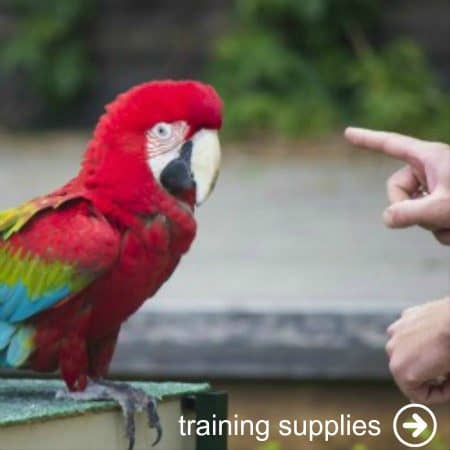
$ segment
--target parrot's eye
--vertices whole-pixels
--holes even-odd
[[[151,134],[160,139],[169,139],[172,135],[172,126],[169,124],[164,122],[160,122],[153,127],[151,131]]]
[[[155,177],[158,179],[162,171],[171,161],[179,156],[181,148],[188,133],[189,127],[186,122],[180,121],[170,123],[164,122],[159,122],[147,131],[146,136],[147,141],[146,146],[148,153],[150,166]]]

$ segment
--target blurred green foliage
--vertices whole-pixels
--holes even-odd
[[[352,450],[369,450],[369,448],[364,444],[358,443],[353,446]]]
[[[261,450],[282,450],[281,444],[280,444],[276,442],[268,442],[258,449]]]
[[[397,40],[377,49],[370,43],[369,36],[376,34],[379,17],[379,2],[371,0],[236,0],[232,32],[218,40],[211,76],[212,81],[224,98],[226,106],[225,130],[234,137],[248,137],[262,132],[293,137],[329,132],[346,123],[397,130],[435,139],[450,139],[450,95],[441,89],[421,49],[416,43],[405,40]]]
[[[429,450],[449,450],[450,447],[449,447],[448,443],[445,443],[442,438],[438,435],[434,437],[434,438],[427,448],[429,448]],[[421,438],[424,440],[428,439],[431,435],[431,431],[428,427],[421,435]]]
[[[438,437],[436,437],[431,444],[430,443],[425,449],[432,450],[447,450],[450,448]],[[255,450],[284,450],[282,445],[277,442],[272,441],[262,445]],[[350,450],[371,450],[367,445],[360,443],[356,443]],[[328,450],[332,450],[331,446]]]
[[[437,435],[430,444],[425,449],[432,450],[449,450],[449,446]],[[258,450],[283,450],[283,446],[277,442],[274,441],[264,444],[256,449]],[[351,450],[371,450],[366,444],[358,443],[352,446]],[[429,431],[422,433],[425,440],[429,435]],[[333,448],[331,446],[330,450]]]
[[[28,84],[38,93],[44,103],[55,112],[73,103],[90,85],[95,71],[90,57],[88,44],[84,33],[94,13],[95,0],[6,0],[6,5],[12,12],[16,19],[14,31],[7,37],[0,47],[0,64],[3,70],[13,74],[20,73],[24,75]]]

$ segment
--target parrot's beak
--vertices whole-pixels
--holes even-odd
[[[162,171],[160,175],[161,184],[171,193],[176,196],[181,196],[186,193],[195,190],[195,204],[199,205],[204,202],[212,191],[218,176],[221,157],[220,145],[217,130],[201,129],[182,145],[178,157],[172,160]]]
[[[205,201],[213,190],[218,177],[221,159],[221,153],[220,144],[217,130],[203,129],[193,135],[191,139],[192,145],[191,164],[191,168],[196,187],[196,204],[199,205]]]

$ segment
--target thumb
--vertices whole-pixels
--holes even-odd
[[[415,225],[419,225],[427,228],[434,229],[442,227],[445,218],[448,218],[448,212],[443,211],[447,205],[442,204],[441,199],[435,198],[432,194],[422,198],[405,200],[395,203],[385,210],[383,217],[384,223],[391,228],[403,228]],[[450,205],[448,207],[450,210]]]

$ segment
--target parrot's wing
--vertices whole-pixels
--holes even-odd
[[[5,353],[6,363],[0,359],[0,365],[19,366],[28,356],[32,349],[32,328],[23,323],[27,319],[72,297],[81,291],[112,267],[117,258],[119,250],[119,235],[101,215],[97,214],[90,203],[84,199],[70,199],[70,201],[58,202],[51,198],[42,198],[27,203],[17,208],[0,212],[0,352]]]
[[[72,183],[70,182],[65,186],[49,195],[39,197],[24,203],[17,207],[0,211],[0,240],[6,240],[14,234],[19,231],[36,215],[46,210],[57,209],[71,201],[85,199],[84,193],[76,188],[72,190]]]

